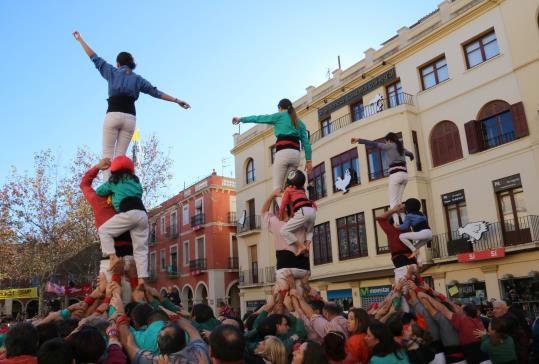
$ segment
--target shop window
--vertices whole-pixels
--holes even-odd
[[[356,213],[358,214],[351,215],[337,219],[338,240],[339,252],[339,259],[342,260],[353,258],[368,256],[366,233],[364,215],[363,213]]]
[[[323,264],[332,262],[331,238],[330,227],[329,222],[325,222],[314,227],[313,238],[314,264],[315,265]]]
[[[449,294],[449,298],[453,301],[457,301],[463,304],[470,303],[480,306],[487,303],[487,294],[485,282],[475,282],[473,283],[459,283],[451,284],[447,286],[447,291]]]
[[[350,105],[352,117],[352,121],[356,121],[362,119],[364,116],[364,108],[363,103],[361,100],[360,102]]]
[[[376,243],[377,254],[389,253],[389,248],[387,236],[383,230],[377,222],[376,218],[383,214],[385,212],[389,210],[389,206],[382,207],[372,210],[373,214],[373,219],[375,235]]]
[[[430,88],[448,79],[448,69],[446,60],[444,55],[443,57],[436,60],[420,68],[421,79],[422,83],[423,90]]]
[[[333,177],[333,193],[338,191],[335,184],[338,178],[344,181],[349,179],[350,181],[348,187],[356,186],[360,184],[360,174],[357,148],[353,148],[353,149],[331,158],[332,171]],[[346,170],[349,170],[349,174],[347,174]]]
[[[255,181],[255,170],[254,161],[251,157],[247,162],[246,167],[246,185]]]
[[[477,120],[468,121],[465,125],[466,137],[470,154],[475,153],[504,144],[529,135],[525,112],[522,102],[511,105],[504,101],[500,100],[494,100],[484,105],[478,114]]]
[[[539,314],[539,276],[536,272],[530,271],[529,276],[527,277],[504,279],[500,280],[502,299],[506,300],[509,304],[514,304],[518,307],[523,310],[527,317],[532,323]]]
[[[312,173],[309,177],[309,196],[311,200],[317,200],[327,196],[326,186],[326,182],[325,165],[323,161],[322,163],[318,165],[313,168]]]
[[[438,166],[463,158],[459,132],[458,127],[453,122],[446,120],[436,124],[432,130],[430,138],[430,146],[433,164],[434,167]]]
[[[467,67],[470,68],[482,63],[491,58],[499,54],[499,49],[495,32],[492,30],[487,33],[476,38],[470,41],[463,46],[466,55],[466,59]]]
[[[404,101],[404,95],[402,91],[402,88],[400,80],[386,87],[387,97],[388,95],[389,108],[392,108],[397,106],[403,103]]]

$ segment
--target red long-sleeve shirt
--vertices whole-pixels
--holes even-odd
[[[99,173],[99,169],[94,166],[85,173],[80,183],[80,187],[83,194],[90,205],[93,211],[96,227],[98,230],[100,226],[115,215],[116,213],[112,205],[107,202],[107,197],[98,196],[96,192],[92,187],[92,183]],[[118,256],[132,255],[131,241],[129,233],[128,231],[115,239],[115,248]]]

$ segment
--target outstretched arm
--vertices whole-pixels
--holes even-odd
[[[414,158],[414,154],[406,149],[404,149],[404,154],[410,158],[410,160],[412,160],[413,162]]]
[[[280,189],[276,189],[276,190],[272,192],[272,193],[265,201],[261,210],[261,214],[263,215],[269,212],[270,210],[271,205],[275,197],[281,196],[280,195]]]
[[[78,31],[74,31],[76,32],[73,32],[73,35],[83,48],[85,52],[90,58],[97,54],[88,46],[88,45],[84,40]]]
[[[192,107],[186,101],[176,98],[173,97],[163,92],[161,92],[160,98],[163,100],[176,103],[181,107],[185,109],[189,109]]]

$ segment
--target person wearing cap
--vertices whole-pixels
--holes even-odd
[[[148,275],[148,245],[147,245],[149,230],[148,216],[142,201],[142,187],[138,178],[134,173],[134,162],[126,156],[119,156],[111,161],[111,178],[95,190],[98,196],[111,196],[112,204],[117,214],[105,222],[98,230],[103,255],[109,257],[110,262],[109,269],[113,268],[119,261],[114,248],[114,238],[129,230],[131,236],[133,248],[133,254],[138,274],[139,284],[143,284]]]

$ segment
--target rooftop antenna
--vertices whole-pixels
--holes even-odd
[[[327,71],[326,76],[327,80],[330,80],[331,79],[331,75],[330,68],[327,68]]]
[[[341,62],[340,55],[338,55],[338,65],[339,71],[341,68]]]
[[[225,176],[224,170],[225,168],[231,166],[226,162],[232,157],[226,157],[221,159],[221,163],[222,171],[221,176]]]

